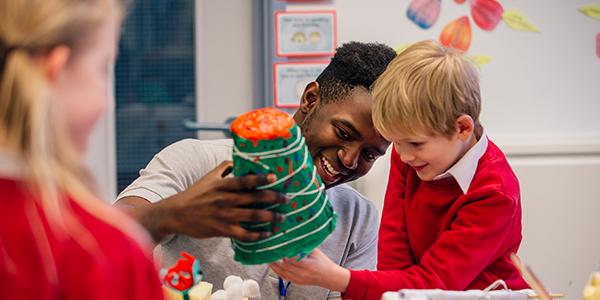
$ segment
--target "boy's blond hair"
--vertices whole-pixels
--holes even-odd
[[[389,141],[395,134],[428,134],[450,136],[455,130],[455,122],[458,117],[464,114],[469,115],[474,121],[477,127],[480,110],[480,94],[478,72],[470,60],[456,50],[445,47],[434,41],[429,40],[415,43],[398,55],[388,66],[386,70],[374,84],[374,95],[373,118],[376,129]]]

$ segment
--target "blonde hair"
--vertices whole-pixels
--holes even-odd
[[[480,94],[478,73],[473,63],[458,51],[441,45],[434,41],[428,40],[415,43],[398,55],[388,66],[386,70],[374,84],[374,96],[373,117],[374,125],[381,134],[388,139],[397,134],[415,134],[420,133],[449,136],[454,132],[456,119],[463,114],[469,115],[479,127],[480,101]]]
[[[128,220],[97,199],[93,192],[91,180],[82,166],[80,157],[58,112],[54,111],[47,82],[41,68],[35,63],[35,56],[45,53],[58,46],[66,46],[71,49],[72,56],[85,49],[86,38],[111,17],[120,19],[124,12],[124,5],[118,0],[0,0],[0,56],[4,61],[4,66],[0,71],[0,136],[1,146],[17,157],[23,165],[23,177],[34,198],[51,225],[52,232],[60,237],[72,237],[88,251],[99,254],[95,238],[76,220],[66,200],[70,198],[86,211],[105,222],[137,238],[139,233]],[[38,232],[37,236],[39,249],[47,263],[44,269],[49,280],[56,280],[56,270],[49,252],[47,236]],[[39,225],[39,220],[32,220],[29,213],[28,220]]]

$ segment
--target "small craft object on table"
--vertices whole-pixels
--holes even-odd
[[[251,279],[245,280],[238,276],[231,275],[224,279],[223,286],[224,290],[218,290],[212,294],[210,300],[256,300],[261,299],[260,288],[257,282]]]
[[[527,300],[535,296],[535,292],[529,289],[516,291],[508,290],[487,291],[479,290],[457,291],[452,291],[437,289],[422,290],[414,289],[404,289],[397,292],[385,292],[381,300],[477,300],[481,299],[494,300]]]
[[[233,158],[234,165],[233,170],[234,176],[273,173],[278,177],[275,182],[258,188],[274,190],[285,194],[290,200],[290,204],[278,204],[265,208],[284,215],[286,220],[282,223],[243,223],[243,227],[252,231],[273,231],[272,235],[262,240],[251,242],[232,240],[232,244],[235,254],[234,259],[244,264],[261,264],[273,262],[285,257],[304,256],[322,243],[335,228],[335,215],[332,207],[327,198],[324,185],[317,172],[299,127],[287,113],[273,108],[263,108],[240,115],[232,124],[231,129],[234,141]]]
[[[163,283],[163,293],[166,300],[209,300],[212,292],[212,284],[201,281],[203,277],[198,260],[187,252],[182,252],[181,257],[170,269],[162,269],[160,273]]]
[[[595,272],[591,274],[590,279],[583,292],[583,296],[584,300],[600,300],[600,272]]]

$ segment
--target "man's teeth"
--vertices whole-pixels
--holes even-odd
[[[329,173],[334,176],[338,175],[339,173],[339,172],[335,170],[329,162],[323,157],[322,158],[323,166],[325,167],[324,169]]]

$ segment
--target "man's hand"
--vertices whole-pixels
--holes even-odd
[[[264,206],[290,202],[283,195],[275,191],[263,190],[256,190],[257,187],[274,182],[276,178],[275,174],[263,175],[251,175],[236,177],[223,177],[231,170],[232,164],[231,160],[222,163],[185,191],[153,204],[142,205],[139,197],[127,197],[118,201],[117,205],[128,209],[133,215],[152,235],[157,242],[161,240],[168,234],[183,234],[197,238],[204,238],[220,236],[249,241],[264,238],[270,235],[271,231],[259,232],[251,232],[241,227],[239,222],[283,222],[284,216],[266,210],[247,208],[253,204],[260,204]]]
[[[350,280],[350,271],[338,265],[332,261],[323,253],[319,249],[315,249],[307,256],[300,261],[296,258],[284,259],[280,262],[275,262],[268,265],[273,271],[284,279],[300,285],[308,285],[319,286],[334,291],[345,292]]]

